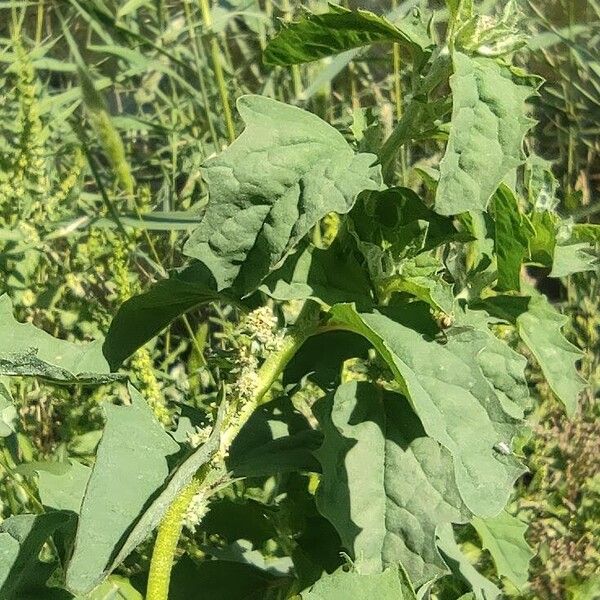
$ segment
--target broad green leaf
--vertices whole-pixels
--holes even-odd
[[[499,291],[519,291],[521,267],[529,253],[529,239],[534,233],[526,218],[520,211],[518,198],[507,185],[501,184],[493,198],[493,204],[495,219],[495,249],[497,261],[498,277],[496,288]]]
[[[264,52],[264,59],[266,63],[277,65],[288,65],[305,63],[378,42],[398,42],[414,53],[420,54],[432,44],[425,27],[418,16],[411,15],[394,24],[386,18],[365,10],[351,11],[340,6],[330,5],[330,11],[322,14],[313,14],[308,12],[297,22],[283,23],[283,28],[269,43]]]
[[[106,421],[104,432],[97,451],[96,460],[87,486],[80,513],[73,554],[67,569],[66,580],[68,588],[75,593],[85,594],[101,582],[106,575],[109,563],[122,537],[127,533],[150,499],[164,482],[168,474],[167,457],[179,451],[179,445],[165,432],[140,394],[131,387],[131,406],[105,405]]]
[[[145,505],[145,510],[141,512],[123,539],[120,549],[112,554],[113,558],[108,570],[111,571],[115,568],[140,544],[146,539],[161,521],[168,508],[184,488],[189,483],[200,468],[209,462],[219,449],[221,425],[227,403],[222,402],[212,431],[207,441],[189,454],[174,469],[165,485],[155,495],[151,502]]]
[[[328,249],[320,249],[307,244],[294,254],[288,257],[281,268],[271,274],[265,281],[260,289],[276,300],[283,301],[313,299],[329,305],[341,302],[353,302],[363,307],[372,305],[371,285],[363,269],[354,256],[352,245],[343,245],[335,241]]]
[[[421,304],[405,304],[393,310],[359,313],[350,305],[337,305],[331,310],[332,320],[366,337],[389,365],[398,383],[409,399],[427,434],[451,452],[454,462],[457,484],[464,502],[473,513],[482,516],[491,516],[498,513],[507,502],[515,479],[524,471],[521,463],[512,455],[505,456],[497,451],[498,444],[510,445],[513,438],[519,431],[519,421],[512,418],[503,409],[502,402],[491,381],[483,375],[478,356],[489,344],[488,333],[467,327],[451,328],[445,332],[446,344],[431,342],[437,331]]]
[[[401,564],[416,587],[435,579],[448,571],[436,547],[436,528],[441,523],[464,522],[470,517],[457,488],[451,454],[425,434],[420,423],[402,396],[379,389],[365,382],[349,382],[339,387],[335,393],[316,403],[314,409],[325,437],[323,445],[316,454],[322,465],[323,472],[317,494],[317,507],[334,524],[358,571],[365,574],[378,573],[388,567]]]
[[[8,295],[1,295],[0,300],[0,375],[17,376],[32,376],[62,384],[70,383],[97,384],[107,383],[119,377],[110,373],[110,368],[102,353],[102,340],[78,344],[58,339],[28,323],[20,323],[14,318],[11,301]]]
[[[179,316],[197,307],[215,300],[218,296],[214,289],[214,283],[202,264],[194,264],[169,278],[158,282],[144,293],[133,297],[122,304],[112,321],[103,346],[103,352],[112,369],[116,369],[125,359],[158,334]]]
[[[358,247],[366,260],[370,276],[382,302],[386,303],[393,292],[404,292],[426,301],[438,309],[450,312],[453,301],[451,286],[440,277],[443,266],[432,250],[451,241],[465,241],[472,238],[455,229],[451,219],[438,215],[425,206],[422,200],[412,190],[405,188],[391,188],[384,191],[371,193],[361,199],[351,213],[350,231],[356,240]]]
[[[517,317],[517,330],[521,338],[535,357],[550,387],[558,399],[564,404],[568,416],[572,416],[577,408],[578,398],[586,383],[577,371],[576,364],[582,357],[583,353],[566,339],[561,330],[568,321],[568,317],[560,314],[548,301],[544,295],[531,290],[532,297],[529,304],[528,310]]]
[[[356,154],[338,131],[311,113],[261,96],[243,96],[238,101],[238,109],[247,126],[240,137],[220,155],[204,164],[204,177],[208,184],[210,199],[203,221],[185,245],[184,253],[204,263],[215,277],[218,291],[232,286],[240,296],[254,291],[265,277],[274,270],[304,236],[329,212],[346,213],[352,208],[358,194],[364,190],[374,190],[380,187],[379,167],[373,167],[374,155]]]
[[[39,555],[43,546],[51,535],[61,528],[72,524],[74,517],[66,513],[58,511],[40,515],[26,514],[11,516],[0,525],[0,597],[4,600],[20,600],[31,597],[47,598],[46,593],[48,589],[44,587],[48,578],[57,566],[55,562],[40,562]]]
[[[453,52],[454,73],[450,78],[453,100],[450,133],[445,153],[440,165],[440,177],[435,198],[435,210],[442,215],[452,215],[467,211],[484,211],[492,195],[508,173],[524,162],[523,137],[534,122],[525,114],[525,100],[536,92],[537,86],[532,80],[515,72],[491,59],[470,57],[459,52]]]
[[[533,558],[534,553],[525,539],[525,533],[527,529],[527,525],[503,510],[498,516],[486,519],[474,518],[471,522],[480,537],[484,549],[489,551],[495,563],[498,575],[509,580],[518,588],[522,588],[528,581],[529,562]]]
[[[449,565],[455,574],[463,578],[472,589],[474,600],[495,600],[501,595],[501,591],[498,587],[477,571],[462,552],[454,537],[452,527],[448,525],[440,528],[438,535],[438,545],[447,559]]]
[[[13,403],[13,399],[10,392],[7,378],[0,377],[0,437],[6,437],[12,435],[16,430],[17,410]]]
[[[599,263],[597,256],[593,253],[592,248],[589,243],[566,244],[560,244],[555,246],[552,267],[549,276],[558,278],[562,277],[566,277],[572,274],[589,271],[594,271],[597,267]]]
[[[276,600],[282,597],[282,591],[286,590],[291,583],[288,578],[274,575],[250,565],[237,562],[221,560],[206,560],[196,563],[186,555],[174,566],[170,585],[169,600],[188,600],[198,596],[199,592],[209,600]]]
[[[70,511],[79,514],[92,469],[70,458],[69,462],[59,463],[42,463],[36,466],[38,477],[38,489],[41,501],[44,506],[52,509]]]
[[[515,351],[507,344],[495,336],[489,328],[490,324],[497,322],[486,313],[468,310],[457,310],[455,314],[457,326],[465,326],[472,327],[486,334],[486,343],[483,349],[477,354],[477,362],[487,380],[492,384],[504,411],[514,419],[523,419],[526,410],[531,408],[532,400],[530,396],[528,383],[525,374],[527,361],[525,357]]]
[[[381,573],[369,574],[362,574],[355,572],[347,572],[342,568],[330,575],[326,575],[314,584],[310,590],[301,593],[301,600],[364,600],[368,598],[376,598],[380,600],[414,600],[414,594],[405,593],[406,588],[403,582],[401,574],[397,568],[390,568]]]

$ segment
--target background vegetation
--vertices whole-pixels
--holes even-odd
[[[233,103],[243,93],[260,93],[307,108],[347,133],[367,122],[363,144],[368,149],[370,137],[390,132],[405,103],[406,76],[400,51],[385,48],[350,52],[323,62],[287,69],[264,66],[260,53],[279,24],[298,15],[303,7],[319,11],[326,3],[259,0],[113,0],[0,0],[0,294],[8,292],[19,316],[64,339],[91,339],[103,333],[119,304],[181,264],[180,244],[207,200],[198,167],[205,158],[223,149],[241,129]],[[533,421],[533,436],[522,445],[531,473],[521,480],[512,510],[529,523],[528,538],[539,554],[531,563],[529,598],[600,598],[600,467],[598,411],[600,310],[597,274],[578,275],[550,288],[543,271],[530,276],[570,317],[570,338],[588,353],[580,369],[591,383],[575,419],[568,421],[543,383],[536,387],[541,400]],[[527,141],[532,151],[552,166],[563,213],[577,221],[596,220],[600,210],[600,4],[594,0],[553,0],[521,3],[530,39],[519,60],[548,81],[533,105],[538,124]],[[6,436],[0,452],[2,516],[40,510],[33,465],[42,459],[91,461],[104,422],[99,401],[122,394],[118,386],[106,386],[91,393],[84,388],[49,388],[27,380],[10,389],[19,406],[16,416],[7,404],[0,414],[0,433]],[[139,351],[127,365],[138,387],[166,422],[177,412],[210,405],[215,400],[216,380],[233,368],[229,357],[245,332],[234,329],[231,311],[215,307],[194,312],[174,324],[152,347]],[[241,523],[226,541],[188,534],[186,548],[199,557],[210,543],[232,553],[232,544],[250,536],[268,558],[270,534],[260,530],[241,533]],[[359,5],[379,13],[400,14],[418,5],[434,10],[434,29],[442,29],[446,16],[442,2],[365,1]],[[416,145],[401,156],[402,175],[407,185],[418,186],[413,167],[427,168],[424,150]],[[232,490],[214,510],[211,519],[235,519],[236,490]],[[467,529],[463,546],[484,570],[488,557]],[[271,514],[268,527],[282,540],[292,527],[281,506],[276,519]],[[127,564],[123,574],[141,573],[148,559],[142,547]]]

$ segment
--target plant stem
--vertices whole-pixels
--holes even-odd
[[[154,547],[150,566],[146,600],[167,600],[174,557],[183,526],[184,517],[191,501],[198,492],[204,480],[203,473],[192,480],[181,492],[168,509],[159,527]]]
[[[231,443],[257,407],[267,401],[270,388],[306,339],[317,331],[319,311],[319,306],[309,299],[304,306],[294,325],[282,340],[278,348],[269,355],[258,371],[258,383],[251,399],[233,404],[231,414],[226,418],[218,456],[200,470],[192,482],[183,489],[167,511],[159,527],[151,561],[146,600],[168,600],[168,595],[171,571],[186,512],[193,498],[202,488],[215,460],[226,457]]]
[[[229,100],[229,96],[223,72],[221,61],[220,51],[217,38],[213,31],[212,15],[209,3],[209,0],[199,0],[203,23],[210,37],[210,49],[214,72],[221,100],[229,142],[232,143],[236,137],[232,114]]]

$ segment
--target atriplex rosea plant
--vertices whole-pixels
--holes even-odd
[[[565,320],[541,294],[523,280],[523,264],[545,267],[552,278],[594,268],[598,227],[561,221],[556,211],[555,182],[540,160],[523,154],[524,137],[533,123],[525,106],[541,82],[510,63],[521,43],[512,1],[499,18],[477,16],[470,1],[448,1],[451,20],[444,42],[437,45],[423,15],[412,13],[395,24],[368,12],[338,8],[287,24],[265,49],[265,62],[286,67],[376,42],[396,43],[411,66],[411,86],[404,112],[391,135],[381,143],[378,126],[359,111],[347,136],[309,112],[260,96],[242,96],[236,105],[246,128],[234,143],[202,167],[210,202],[183,250],[190,264],[121,306],[104,342],[80,345],[64,342],[14,318],[8,296],[0,297],[0,376],[37,377],[45,383],[98,385],[125,378],[117,371],[123,361],[183,313],[213,301],[231,305],[242,315],[235,363],[220,380],[220,401],[209,414],[181,417],[174,432],[160,426],[142,395],[130,386],[130,403],[106,406],[106,425],[92,469],[71,460],[52,470],[37,469],[41,513],[12,516],[0,525],[2,598],[92,598],[117,568],[157,529],[147,580],[147,599],[180,598],[420,598],[443,588],[456,596],[489,600],[501,590],[473,568],[454,539],[453,525],[470,523],[493,559],[498,577],[517,590],[526,584],[530,551],[523,539],[524,525],[505,511],[515,479],[526,470],[517,455],[531,403],[521,348],[536,361],[557,398],[573,414],[583,383],[575,367],[580,354],[560,333]],[[270,548],[268,555],[215,543],[227,538],[209,507],[232,486],[244,497],[242,519],[259,520],[268,533],[255,534]],[[439,165],[419,168],[421,195],[399,184],[398,153],[408,146],[431,152],[445,144]],[[197,534],[187,545],[192,556],[180,558],[170,578],[183,525]],[[9,386],[0,380],[0,396],[9,410]],[[133,588],[121,587],[121,597],[139,597]]]

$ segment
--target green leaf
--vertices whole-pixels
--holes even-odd
[[[589,271],[594,271],[597,267],[599,263],[598,259],[588,242],[573,244],[560,244],[555,246],[552,267],[549,276],[557,278],[566,277],[572,274]]]
[[[238,294],[243,295],[255,290],[264,278],[277,267],[303,237],[329,212],[346,213],[351,209],[359,192],[380,188],[379,167],[372,167],[376,157],[370,154],[356,154],[338,131],[311,113],[261,96],[243,96],[238,101],[238,109],[246,125],[244,132],[226,151],[205,164],[204,173],[209,189],[210,199],[203,221],[185,245],[184,253],[204,263],[212,272],[219,290],[233,286]]]
[[[301,600],[364,600],[368,598],[376,598],[380,600],[414,600],[414,594],[406,593],[406,587],[403,582],[402,576],[397,568],[391,568],[381,573],[371,574],[360,574],[356,572],[347,572],[342,568],[330,575],[326,575],[314,584],[310,590],[301,593]]]
[[[527,525],[504,510],[498,516],[486,519],[474,518],[471,522],[481,539],[483,547],[489,551],[494,561],[499,576],[505,577],[518,588],[522,588],[528,581],[529,562],[535,555],[525,539],[525,533],[527,529]]]
[[[519,432],[519,422],[508,415],[503,408],[501,400],[492,383],[483,375],[478,356],[490,344],[487,332],[465,327],[449,328],[445,333],[446,343],[432,343],[436,329],[423,305],[413,303],[383,312],[359,313],[350,305],[336,305],[331,312],[333,321],[366,337],[389,365],[399,385],[409,399],[427,434],[451,452],[454,461],[457,484],[464,502],[473,513],[482,516],[490,516],[498,513],[507,502],[515,479],[524,471],[521,463],[512,455],[504,456],[494,448],[503,443],[510,447],[512,439]]]
[[[308,12],[297,22],[283,23],[283,28],[267,45],[263,56],[266,63],[277,65],[288,65],[305,63],[378,42],[394,42],[399,43],[418,55],[427,49],[432,43],[425,27],[418,16],[411,15],[394,24],[386,18],[365,10],[354,11],[330,4],[330,12],[322,14],[313,14]]]
[[[521,338],[535,357],[551,389],[565,407],[568,416],[572,416],[577,408],[578,398],[586,383],[577,371],[576,364],[582,357],[583,353],[565,338],[561,331],[569,318],[557,312],[544,295],[531,290],[532,297],[527,311],[517,317],[517,330]]]
[[[4,600],[20,600],[31,597],[47,598],[46,593],[48,589],[44,587],[48,578],[57,566],[54,562],[41,562],[39,556],[43,546],[51,535],[62,528],[72,524],[74,517],[66,513],[58,511],[40,515],[26,514],[11,516],[0,525],[0,597]]]
[[[107,570],[111,558],[122,537],[127,533],[149,500],[164,482],[168,474],[167,457],[179,451],[179,445],[165,432],[140,394],[131,388],[131,406],[105,405],[106,425],[97,451],[96,460],[86,490],[81,508],[73,555],[67,569],[66,579],[68,588],[76,593],[87,593],[108,575]]]
[[[12,435],[16,430],[17,411],[13,403],[13,399],[9,390],[8,379],[0,377],[0,437],[6,437]]]
[[[495,249],[497,261],[498,277],[496,288],[499,291],[519,291],[521,267],[529,254],[529,241],[534,231],[526,218],[520,211],[518,198],[507,185],[501,184],[494,196],[493,203],[495,219]]]
[[[28,323],[20,323],[14,318],[11,301],[8,295],[1,295],[0,303],[0,375],[17,376],[32,376],[62,384],[71,383],[79,383],[95,385],[111,382],[120,377],[110,373],[110,368],[102,353],[102,340],[89,343],[76,344],[58,339]]]
[[[349,382],[339,387],[335,393],[316,403],[314,409],[325,437],[323,445],[316,454],[322,464],[323,472],[317,494],[317,507],[334,524],[358,571],[364,574],[378,573],[388,567],[401,564],[416,587],[449,572],[436,547],[436,529],[439,524],[451,522],[465,522],[470,515],[461,498],[457,487],[450,453],[425,434],[420,423],[402,396],[376,388],[365,382]]]
[[[454,302],[453,285],[443,279],[444,266],[434,252],[425,254],[421,254],[415,258],[403,261],[401,265],[401,273],[380,282],[380,297],[383,303],[387,303],[392,293],[405,293],[425,302],[431,306],[434,310],[449,314],[453,312]]]
[[[66,463],[43,463],[35,465],[35,469],[38,475],[38,489],[41,501],[44,506],[51,509],[69,511],[79,514],[92,469],[70,458]]]
[[[435,210],[442,215],[452,215],[471,210],[476,211],[485,210],[492,195],[508,173],[524,162],[523,137],[534,122],[526,115],[524,106],[526,99],[535,93],[538,84],[489,58],[474,58],[455,51],[453,56],[454,72],[450,79],[453,96],[453,106],[450,133],[445,153],[440,165],[440,177],[435,198]]]
[[[214,282],[204,266],[200,264],[194,264],[169,278],[156,283],[145,293],[133,297],[122,304],[112,321],[103,346],[103,352],[112,369],[116,369],[124,360],[157,335],[179,316],[193,309],[217,299],[218,295],[214,289]]]
[[[438,535],[438,546],[447,558],[452,570],[469,584],[472,589],[475,600],[495,600],[501,595],[501,591],[498,587],[477,571],[462,552],[455,540],[452,528],[450,525],[440,528]]]
[[[276,300],[283,301],[313,299],[329,305],[341,302],[353,302],[362,307],[370,306],[372,302],[371,285],[363,269],[354,256],[352,245],[335,242],[326,251],[307,244],[295,253],[287,258],[282,267],[268,277],[260,289]]]
[[[224,414],[226,403],[222,402],[212,431],[207,441],[184,458],[174,469],[164,486],[156,493],[151,502],[145,504],[145,510],[138,515],[135,522],[128,531],[127,535],[123,538],[121,547],[118,551],[113,553],[114,557],[108,569],[110,573],[115,568],[140,544],[147,538],[160,522],[169,507],[202,466],[208,463],[219,449],[221,426]]]

